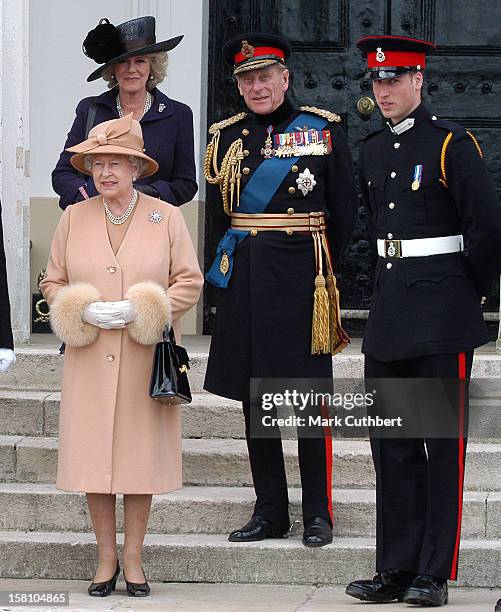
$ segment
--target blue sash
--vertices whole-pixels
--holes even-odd
[[[299,160],[298,156],[289,158],[274,157],[261,161],[240,195],[240,205],[237,212],[249,214],[258,214],[265,211],[274,195],[294,164]],[[239,243],[250,233],[244,230],[234,230],[230,228],[223,237],[218,245],[214,262],[205,276],[206,280],[217,287],[226,288],[230,279],[233,268],[233,254]],[[293,126],[307,123],[313,129],[322,130],[328,122],[327,119],[308,113],[302,113],[290,123],[284,132],[293,132],[297,131]],[[221,259],[225,254],[229,265],[227,273],[223,274],[220,269]]]

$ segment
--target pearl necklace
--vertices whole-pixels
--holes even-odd
[[[148,90],[146,93],[146,97],[143,109],[143,112],[140,118],[141,119],[147,112],[151,107],[152,106],[153,98],[153,97]],[[123,117],[123,111],[121,105],[120,98],[119,94],[117,94],[116,99],[116,105],[119,117]]]
[[[105,211],[106,216],[111,223],[115,225],[119,225],[124,223],[126,221],[133,211],[138,199],[138,193],[134,188],[132,197],[129,204],[127,208],[123,214],[119,216],[114,215],[109,208],[107,202],[103,199],[103,203]]]

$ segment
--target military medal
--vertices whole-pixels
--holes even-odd
[[[261,153],[265,159],[272,159],[274,152],[273,148],[273,144],[271,136],[271,132],[273,131],[273,127],[271,124],[267,129],[267,136],[264,147],[261,149]]]
[[[422,178],[422,175],[423,165],[416,165],[414,171],[414,179],[411,185],[411,187],[413,191],[417,191],[420,187]]]
[[[299,173],[299,176],[296,180],[296,182],[304,197],[308,192],[312,191],[316,183],[314,176],[307,167],[303,172]]]

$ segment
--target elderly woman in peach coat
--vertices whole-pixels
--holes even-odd
[[[136,191],[134,179],[152,174],[158,169],[156,162],[144,154],[141,127],[130,115],[94,126],[86,141],[70,149],[72,166],[92,176],[99,195],[65,209],[53,239],[46,277],[40,287],[50,306],[52,327],[57,336],[66,343],[62,389],[57,487],[64,490],[85,492],[98,546],[99,564],[88,594],[105,597],[113,591],[120,571],[116,545],[115,494],[124,493],[124,523],[123,570],[129,595],[144,596],[151,592],[142,568],[141,555],[153,494],[166,493],[182,486],[180,412],[177,406],[165,406],[150,398],[148,393],[155,345],[166,325],[172,325],[179,340],[179,318],[198,301],[203,279],[192,243],[179,208]]]

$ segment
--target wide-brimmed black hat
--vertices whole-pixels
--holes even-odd
[[[170,50],[177,46],[182,39],[182,35],[157,43],[155,32],[155,18],[151,16],[144,16],[122,23],[115,27],[107,18],[101,19],[98,25],[88,33],[83,43],[83,50],[86,55],[98,63],[102,65],[88,76],[87,81],[91,82],[99,78],[104,70],[113,64],[121,62],[131,57]]]
[[[280,35],[264,33],[242,33],[229,40],[223,47],[223,54],[225,58],[234,68],[233,74],[238,74],[244,72],[261,68],[278,63],[284,64],[291,52],[290,45],[286,38]]]

